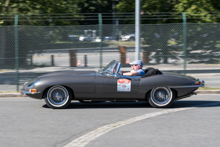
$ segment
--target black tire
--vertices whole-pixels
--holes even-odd
[[[151,106],[155,108],[166,108],[171,106],[174,100],[175,96],[174,92],[169,88],[165,87],[157,87],[153,89],[152,88],[148,101]]]
[[[56,85],[58,86],[54,86],[50,88],[47,92],[47,97],[44,99],[48,107],[49,106],[51,108],[58,109],[62,109],[68,107],[71,102],[72,98],[72,93],[69,89],[62,86]]]

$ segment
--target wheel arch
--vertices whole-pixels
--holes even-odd
[[[174,97],[174,99],[176,99],[178,95],[178,93],[175,89],[171,88],[170,88],[173,93]]]
[[[147,100],[147,102],[150,97],[150,94],[153,88],[149,90],[148,90],[145,95],[145,100]]]
[[[150,97],[151,93],[151,91],[155,88],[157,88],[155,87],[153,88],[152,88],[146,92],[145,97],[146,100],[148,101]],[[174,97],[177,98],[178,94],[176,90],[172,88],[170,88],[173,93]],[[168,88],[168,87],[167,86],[167,88]]]
[[[54,86],[62,86],[69,90],[70,90],[72,97],[72,101],[75,97],[74,92],[70,87],[63,85],[52,85],[48,87],[43,91],[43,93],[42,98],[46,98],[47,97],[47,93],[50,88]]]

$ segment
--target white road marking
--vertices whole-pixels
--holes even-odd
[[[220,103],[216,103],[217,102],[208,104],[200,105],[195,106],[197,107],[179,108],[171,109],[167,109],[163,111],[150,113],[135,117],[121,121],[114,123],[106,125],[102,127],[96,129],[80,137],[75,139],[63,147],[83,147],[93,140],[94,140],[99,137],[115,129],[132,123],[146,119],[154,117],[161,115],[177,112],[186,110],[193,109],[199,107],[210,106],[214,105],[218,105]]]

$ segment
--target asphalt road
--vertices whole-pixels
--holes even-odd
[[[64,146],[69,143],[85,134],[98,128],[106,125],[121,121],[126,122],[125,120],[136,117],[149,114],[150,118],[144,118],[122,126],[102,134],[98,137],[95,137],[84,146],[89,147],[111,147],[115,146],[138,147],[152,146],[187,147],[191,146],[196,147],[205,147],[210,146],[215,147],[219,147],[220,130],[219,126],[220,122],[220,113],[219,109],[220,105],[220,95],[199,95],[178,101],[176,101],[170,109],[159,109],[151,108],[146,102],[127,103],[123,102],[117,103],[103,103],[83,104],[73,101],[69,109],[56,110],[48,108],[45,104],[43,100],[37,100],[29,98],[0,98],[0,126],[0,146],[5,147],[9,147],[13,146],[20,147],[28,146],[35,147],[59,147]],[[162,115],[154,115],[160,113]],[[170,113],[163,113],[167,111]]]

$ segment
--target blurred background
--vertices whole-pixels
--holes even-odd
[[[135,59],[135,0],[37,0],[4,0],[0,2],[0,92],[19,91],[19,86],[28,80],[43,74],[57,71],[72,70],[98,70],[106,65],[113,59],[118,60],[123,64],[122,70],[130,70],[129,63]],[[208,87],[220,88],[220,53],[220,3],[215,0],[204,0],[200,1],[188,0],[181,1],[171,0],[141,0],[141,14],[140,37],[141,39],[140,58],[144,63],[144,68],[151,67],[157,68],[164,72],[173,72],[195,76],[205,80]]]

